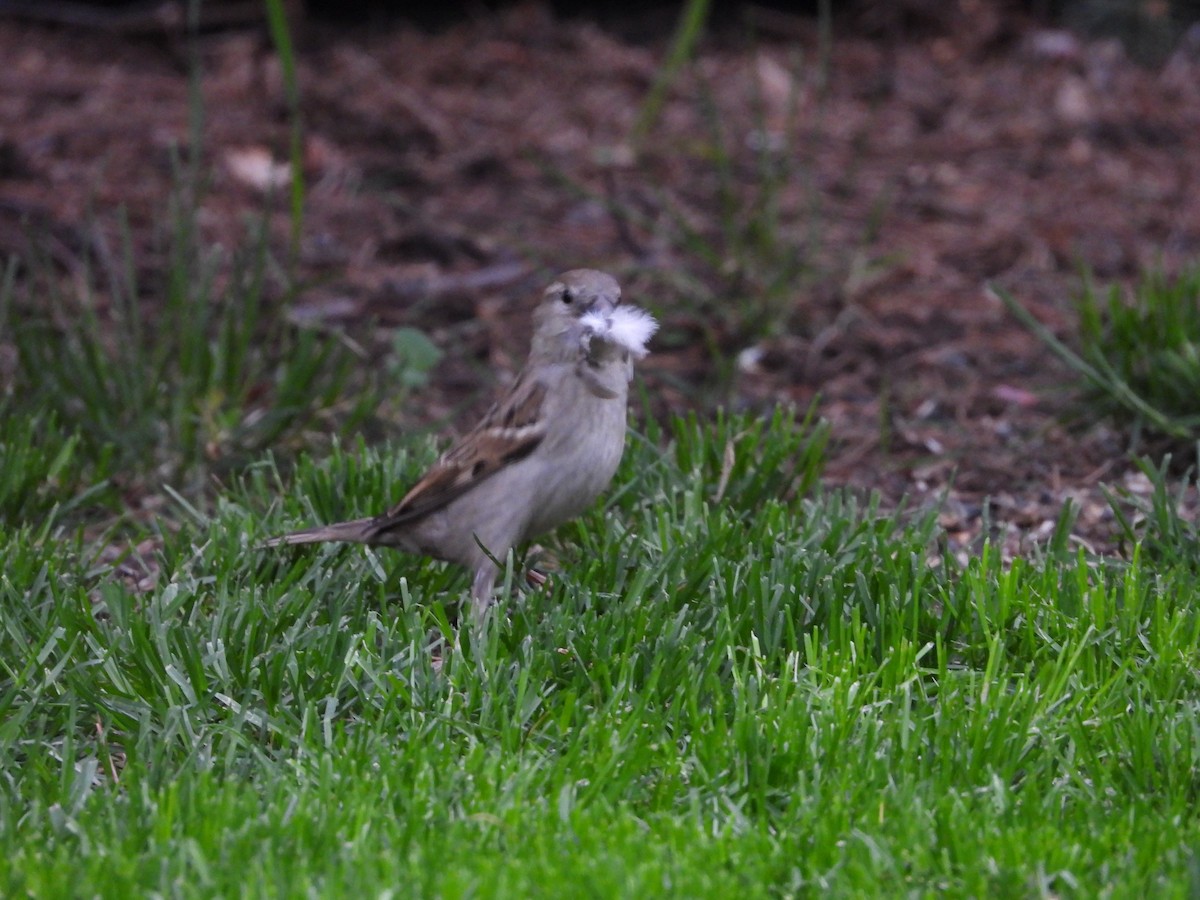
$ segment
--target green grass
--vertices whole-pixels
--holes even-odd
[[[12,525],[66,515],[106,494],[110,455],[102,451],[97,459],[87,459],[80,453],[81,437],[78,432],[69,432],[60,427],[53,413],[24,415],[13,412],[8,403],[0,403],[0,525]]]
[[[193,490],[211,477],[236,471],[267,448],[311,441],[314,432],[365,419],[378,401],[350,340],[291,325],[285,315],[292,290],[271,274],[272,262],[262,229],[252,226],[243,246],[232,250],[205,244],[195,229],[195,208],[181,192],[171,211],[172,227],[164,237],[168,264],[153,288],[158,304],[143,303],[144,290],[131,260],[98,291],[95,276],[81,295],[66,295],[49,264],[11,265],[0,289],[0,344],[12,348],[16,364],[11,382],[0,385],[0,407],[6,414],[0,428],[0,517],[21,512],[29,502],[29,489],[9,484],[11,460],[36,448],[51,458],[71,451],[94,471],[72,470],[73,478],[117,479],[121,488],[139,494],[167,483]]]
[[[177,503],[164,511],[157,587],[139,594],[82,540],[60,530],[5,529],[0,540],[0,891],[7,896],[601,896],[932,896],[1188,896],[1195,885],[1200,717],[1198,570],[1183,525],[1153,556],[1106,562],[1059,550],[1005,564],[991,548],[961,570],[937,559],[934,515],[887,514],[839,492],[813,494],[825,429],[781,414],[768,423],[732,418],[635,436],[607,501],[558,533],[554,545],[565,566],[543,591],[516,592],[486,626],[455,631],[448,622],[467,585],[457,570],[390,552],[331,546],[298,551],[258,550],[261,537],[299,522],[378,509],[432,457],[432,446],[338,448],[319,459],[301,458],[286,479],[263,457],[205,513]],[[1169,516],[1169,487],[1161,476],[1159,505]]]
[[[1010,296],[1000,293],[1007,307],[1076,373],[1087,398],[1091,417],[1097,409],[1129,427],[1136,434],[1146,430],[1187,446],[1200,440],[1200,266],[1170,278],[1160,272],[1147,272],[1127,294],[1115,286],[1102,294],[1088,277],[1075,301],[1079,320],[1077,339],[1064,343]]]

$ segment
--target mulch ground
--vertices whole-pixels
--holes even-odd
[[[950,493],[942,517],[953,546],[967,553],[987,528],[1009,553],[1047,535],[1066,498],[1081,504],[1078,538],[1098,551],[1113,548],[1113,529],[1100,484],[1147,489],[1126,460],[1126,437],[1077,406],[1066,371],[1007,312],[988,285],[1005,288],[1060,334],[1070,334],[1081,265],[1103,283],[1129,284],[1147,266],[1176,271],[1200,256],[1200,54],[1184,47],[1158,68],[1139,67],[1112,41],[1090,41],[976,3],[919,34],[873,33],[839,24],[826,62],[816,21],[772,13],[750,41],[744,29],[720,29],[667,93],[659,115],[638,147],[629,137],[661,67],[669,35],[638,43],[531,3],[431,33],[401,24],[367,33],[309,23],[298,39],[307,200],[297,272],[307,285],[291,313],[297,321],[369,330],[380,347],[398,324],[424,329],[447,353],[413,418],[429,422],[478,400],[496,371],[511,371],[524,352],[530,297],[550,272],[587,264],[620,276],[629,299],[654,311],[665,325],[644,377],[662,411],[721,405],[750,411],[819,400],[835,436],[827,481],[877,489],[891,502]],[[161,231],[178,160],[196,153],[211,176],[199,221],[213,243],[234,247],[267,207],[273,242],[283,255],[291,228],[283,185],[290,120],[282,72],[263,29],[252,25],[213,30],[197,43],[204,121],[197,145],[189,123],[190,45],[175,33],[134,33],[0,19],[0,256],[29,254],[33,235],[69,278],[84,278],[84,259],[116,259],[125,221],[145,286],[163,271]],[[722,236],[722,224],[749,227],[761,213],[759,163],[780,174],[777,223],[754,254],[740,253]],[[687,231],[732,262],[704,263],[681,236]],[[748,327],[759,296],[772,298],[773,328]],[[769,275],[790,265],[795,278],[771,294]],[[722,207],[720,163],[727,162],[734,193]]]

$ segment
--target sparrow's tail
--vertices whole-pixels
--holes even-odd
[[[364,518],[294,532],[269,539],[261,546],[270,547],[285,545],[324,542],[340,542],[371,543],[376,531],[371,526],[376,522],[375,518]]]

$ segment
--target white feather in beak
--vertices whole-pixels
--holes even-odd
[[[590,312],[581,317],[580,322],[586,332],[595,338],[621,347],[628,351],[636,358],[640,359],[646,356],[647,352],[646,344],[658,329],[658,323],[650,314],[640,308],[628,306],[618,306],[607,317],[599,312]]]

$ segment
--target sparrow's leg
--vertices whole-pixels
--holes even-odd
[[[485,559],[476,569],[473,579],[471,595],[473,611],[477,618],[482,618],[494,600],[494,589],[499,570],[497,564],[490,559]]]

